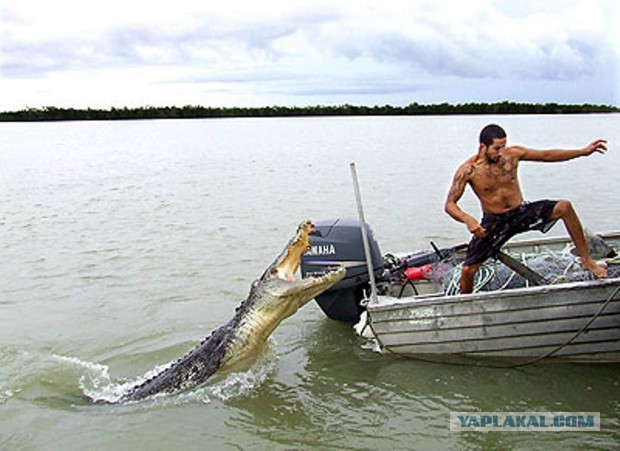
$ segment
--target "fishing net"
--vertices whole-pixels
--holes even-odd
[[[554,284],[583,281],[594,280],[596,276],[581,267],[579,257],[575,256],[571,248],[568,247],[560,252],[546,251],[538,253],[516,255],[512,256],[540,275],[550,284]],[[493,291],[525,287],[529,285],[526,279],[502,263],[496,260],[488,259],[477,271],[474,281],[474,292],[481,291]],[[433,265],[429,275],[432,281],[442,284],[445,295],[451,295],[458,294],[461,271],[461,263],[453,258]],[[620,261],[609,261],[608,266],[608,278],[620,277]]]

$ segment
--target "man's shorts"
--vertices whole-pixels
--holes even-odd
[[[494,257],[504,244],[512,237],[517,234],[532,230],[539,230],[545,234],[554,224],[558,219],[549,219],[557,202],[556,200],[542,200],[530,203],[525,202],[515,209],[506,213],[500,214],[484,213],[480,224],[487,231],[484,238],[473,237],[470,242],[465,260],[463,264],[468,265],[480,264],[490,257]]]

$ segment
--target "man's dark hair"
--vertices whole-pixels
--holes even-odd
[[[507,137],[506,133],[503,128],[496,124],[489,124],[482,129],[480,135],[480,140],[479,138],[480,143],[487,145],[485,146],[490,146],[493,142],[494,139],[502,139]]]

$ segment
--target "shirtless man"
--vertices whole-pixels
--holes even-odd
[[[548,150],[537,150],[519,146],[507,146],[506,132],[499,125],[489,124],[481,132],[478,153],[467,160],[457,169],[445,203],[445,211],[454,219],[465,224],[473,236],[469,244],[466,258],[463,264],[460,285],[461,293],[472,293],[475,274],[480,265],[489,257],[495,256],[508,239],[517,234],[530,230],[539,230],[545,233],[553,226],[558,219],[562,220],[580,255],[582,266],[600,278],[608,276],[606,268],[596,263],[590,255],[581,223],[570,202],[566,200],[543,200],[531,203],[524,202],[518,179],[518,166],[520,161],[560,162],[607,151],[606,141],[601,139],[594,141],[583,149],[567,150],[558,149]],[[483,217],[480,223],[473,217],[462,210],[457,204],[463,194],[467,183],[471,186],[479,200],[483,211]]]

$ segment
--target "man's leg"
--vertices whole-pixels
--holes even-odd
[[[465,294],[473,292],[474,278],[476,273],[480,265],[481,264],[473,264],[471,265],[462,265],[460,284],[460,290],[461,294]]]
[[[597,264],[592,258],[589,251],[582,226],[578,217],[570,201],[564,200],[559,200],[553,209],[550,219],[562,219],[568,232],[572,239],[579,253],[583,267],[591,272],[598,278],[602,278],[607,276],[607,269]]]

